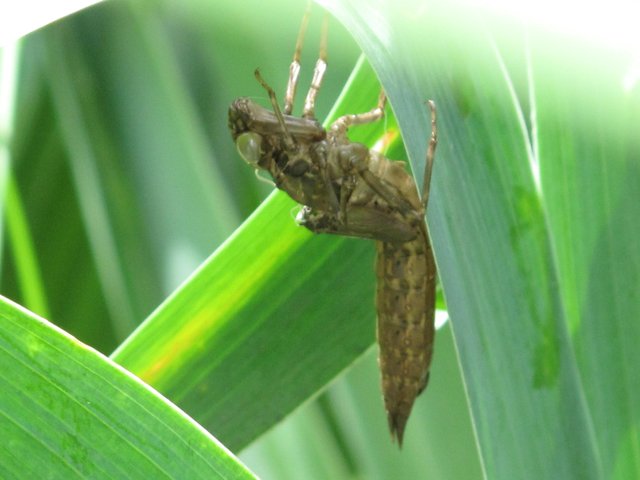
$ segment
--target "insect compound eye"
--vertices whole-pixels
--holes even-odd
[[[253,132],[247,132],[238,136],[236,140],[236,147],[241,157],[252,166],[258,168],[259,164],[261,149],[262,139],[261,135]]]

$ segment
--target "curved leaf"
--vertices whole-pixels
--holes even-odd
[[[187,416],[133,376],[104,357],[47,322],[5,299],[0,297],[0,383],[3,393],[0,399],[0,429],[3,433],[3,441],[0,445],[0,470],[3,478],[117,478],[254,478],[252,474],[221,445]]]
[[[454,331],[486,473],[489,478],[512,478],[515,472],[525,472],[533,478],[626,478],[638,475],[637,412],[639,385],[625,366],[638,364],[637,351],[628,341],[638,337],[637,317],[640,304],[630,290],[637,284],[640,254],[632,239],[637,237],[636,219],[639,213],[638,140],[632,125],[637,125],[638,92],[624,92],[622,79],[629,57],[563,37],[473,8],[429,2],[408,10],[382,3],[326,1],[327,5],[351,30],[377,71],[396,113],[413,166],[420,172],[428,127],[424,98],[434,98],[439,108],[440,137],[428,217],[438,267]]]

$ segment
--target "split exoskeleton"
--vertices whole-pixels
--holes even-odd
[[[323,32],[319,57],[301,117],[291,115],[300,66],[299,58],[308,16],[307,11],[299,34],[286,92],[284,106],[281,111],[273,91],[256,69],[255,76],[269,94],[272,111],[245,97],[234,101],[229,110],[229,126],[241,156],[254,168],[268,171],[276,186],[303,206],[297,218],[298,223],[316,233],[328,233],[376,240],[377,250],[376,274],[378,283],[376,301],[378,315],[377,334],[380,349],[379,360],[382,377],[382,389],[391,432],[401,444],[405,426],[415,399],[426,387],[433,349],[436,269],[425,223],[425,213],[436,142],[435,104],[429,100],[432,130],[427,155],[422,200],[411,175],[405,170],[403,162],[393,161],[359,143],[351,142],[346,134],[349,127],[379,120],[383,117],[386,98],[382,92],[375,108],[367,113],[341,116],[326,131],[314,117],[315,100],[326,68],[326,21]]]

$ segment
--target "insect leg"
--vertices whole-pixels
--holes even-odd
[[[382,119],[384,116],[384,110],[386,103],[386,95],[383,90],[381,90],[378,101],[377,106],[373,109],[371,111],[359,114],[348,114],[340,117],[333,122],[330,129],[334,136],[346,136],[346,132],[351,125],[359,125],[373,122]]]
[[[300,61],[301,52],[306,31],[310,15],[311,2],[309,2],[302,20],[296,43],[293,59],[291,64],[284,102],[283,113],[287,115],[291,114],[293,107],[294,100],[301,66]]]
[[[328,16],[325,15],[322,26],[319,56],[314,69],[312,80],[304,105],[303,114],[303,118],[315,118],[314,110],[316,97],[321,86],[322,82],[327,66],[326,57],[327,59],[327,42],[328,20]]]
[[[427,101],[431,114],[431,134],[427,151],[425,168],[423,182],[422,202],[424,207],[424,211],[426,212],[427,205],[429,197],[430,184],[434,158],[437,144],[436,105],[432,100]]]

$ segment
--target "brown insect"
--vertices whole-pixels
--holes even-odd
[[[430,180],[437,138],[435,104],[428,102],[431,112],[431,132],[424,175],[424,188],[421,200],[414,181],[402,162],[393,161],[359,143],[349,141],[347,131],[350,126],[377,121],[383,117],[386,96],[381,93],[376,107],[369,112],[339,117],[326,131],[317,121],[314,114],[315,101],[326,67],[326,20],[323,29],[320,52],[301,117],[291,116],[300,67],[300,53],[309,12],[304,17],[297,42],[282,110],[278,104],[275,93],[256,69],[255,76],[268,93],[273,111],[266,109],[247,98],[238,98],[229,108],[229,127],[240,154],[251,166],[268,171],[279,189],[283,190],[303,206],[296,220],[311,231],[375,239],[377,250],[377,336],[380,350],[379,361],[382,377],[382,389],[391,433],[401,445],[405,426],[415,399],[427,385],[434,338],[435,281],[436,269],[425,222]]]

